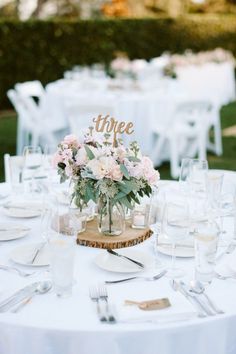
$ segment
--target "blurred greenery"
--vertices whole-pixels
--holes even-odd
[[[4,170],[3,155],[8,152],[10,155],[14,155],[16,150],[16,122],[17,124],[16,116],[14,112],[2,112],[0,115],[0,181],[4,181]],[[208,154],[208,159],[210,168],[232,170],[236,171],[236,137],[223,137],[223,148],[224,152],[222,156],[219,157],[212,154]],[[222,129],[232,126],[236,126],[236,101],[223,107],[221,111],[221,115]],[[169,163],[166,163],[159,167],[158,168],[162,179],[171,179],[170,174]]]
[[[131,59],[138,58],[149,59],[160,55],[164,52],[180,53],[188,49],[195,51],[202,51],[222,47],[233,52],[236,57],[236,15],[191,15],[175,19],[171,18],[147,19],[91,20],[78,21],[74,20],[27,21],[23,22],[3,20],[0,21],[0,109],[7,108],[10,104],[5,93],[17,83],[35,79],[39,80],[44,84],[55,80],[63,76],[64,71],[76,65],[88,65],[99,62],[108,64],[118,50],[126,52]]]

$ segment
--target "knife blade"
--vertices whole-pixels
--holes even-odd
[[[34,264],[35,261],[38,256],[45,246],[46,244],[46,242],[44,242],[40,244],[35,250],[34,254],[32,258],[27,264]]]
[[[143,268],[141,269],[145,268],[144,264],[131,258],[120,254],[111,249],[107,249],[107,252],[113,255],[120,257],[129,261],[137,265],[141,268]]]

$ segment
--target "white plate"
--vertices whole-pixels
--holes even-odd
[[[37,249],[40,245],[40,243],[32,243],[30,244],[25,244],[15,248],[10,254],[10,259],[16,263],[23,265],[32,266],[36,267],[45,266],[49,265],[50,261],[49,260],[49,250],[47,246],[48,245],[45,245],[38,255],[33,264],[29,264],[30,261],[33,257]]]
[[[142,271],[148,268],[154,267],[153,266],[153,262],[149,254],[134,250],[129,249],[121,250],[117,249],[119,250],[114,250],[119,254],[127,256],[144,264],[145,268],[143,269],[129,261],[122,258],[108,253],[108,252],[104,251],[97,256],[94,261],[95,261],[96,265],[101,268],[108,271],[122,273],[134,273]]]
[[[18,201],[20,202],[11,202],[7,204],[2,207],[4,214],[10,217],[21,218],[31,218],[35,217],[40,216],[43,210],[43,204],[40,202],[25,202],[21,201],[23,202]]]
[[[189,240],[185,240],[177,242],[177,246],[175,252],[176,257],[178,257],[189,258],[194,257],[194,240],[192,236],[189,236],[190,239]],[[172,245],[169,241],[165,235],[159,235],[158,238],[158,242],[161,243],[166,243],[164,244],[170,243],[167,245],[159,245],[157,246],[157,250],[161,253],[165,254],[166,255],[172,256]],[[184,246],[185,244],[186,246],[185,248]],[[183,246],[182,245],[183,242]]]
[[[13,240],[24,237],[29,233],[30,229],[31,228],[25,227],[27,226],[17,224],[13,224],[1,223],[0,226],[0,241],[6,241]]]

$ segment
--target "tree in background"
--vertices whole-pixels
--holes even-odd
[[[227,13],[231,12],[236,13],[236,0],[35,0],[35,4],[30,0],[0,0],[0,17],[16,17],[20,19],[36,18],[63,17],[78,17],[83,19],[101,17],[141,17],[165,14],[172,17],[182,16],[188,13]]]

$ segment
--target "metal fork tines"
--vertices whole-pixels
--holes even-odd
[[[109,305],[107,289],[106,288],[104,285],[98,286],[99,298],[105,302],[106,306],[106,312],[107,318],[109,323],[115,323],[116,321],[115,317],[114,316],[111,311],[111,306]]]
[[[91,300],[96,303],[97,313],[98,317],[101,322],[107,322],[107,319],[103,312],[101,307],[100,304],[99,294],[97,288],[95,287],[90,287],[89,290],[89,295]]]

